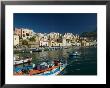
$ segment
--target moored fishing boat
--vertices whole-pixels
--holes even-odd
[[[43,49],[35,48],[31,48],[30,51],[35,52],[42,52]]]
[[[52,75],[58,75],[62,72],[60,71],[63,71],[67,64],[63,64],[57,67],[52,67],[54,68],[48,71],[46,71],[42,73],[41,73],[37,75],[42,75],[40,76],[45,75],[43,76]]]
[[[40,76],[45,75],[43,76],[52,75],[57,75],[66,67],[67,63],[62,63],[59,61],[54,61],[54,63],[49,64],[49,65],[44,62],[40,65],[41,67],[40,69],[37,65],[37,69],[36,67],[28,73],[31,75],[42,75]]]
[[[77,52],[74,52],[69,55],[70,56],[77,56],[81,55],[81,54]]]
[[[34,65],[32,69],[32,66],[28,67],[28,66],[24,68],[23,66],[22,70],[20,67],[20,69],[18,68],[15,73],[17,73],[15,75],[19,74],[18,75],[20,74],[18,73],[22,73],[23,76],[24,73],[23,72],[24,69],[26,73],[24,74],[26,75],[38,75],[42,76],[53,75],[57,75],[66,67],[67,63],[62,63],[58,61],[54,61],[54,63],[48,64],[45,62],[44,62],[39,65],[34,66],[36,65]],[[27,74],[27,72],[28,72],[28,73]]]
[[[17,65],[30,62],[32,61],[32,58],[29,57],[16,59],[14,56],[14,65]]]

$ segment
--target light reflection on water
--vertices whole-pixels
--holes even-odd
[[[36,62],[48,60],[52,60],[57,59],[58,60],[64,58],[66,60],[68,57],[68,53],[66,52],[70,50],[71,49],[67,49],[63,50],[55,50],[49,51],[35,52],[31,53],[33,54],[28,53],[24,53],[14,54],[19,56],[22,57],[29,56],[33,58],[32,62],[36,64],[38,63]]]

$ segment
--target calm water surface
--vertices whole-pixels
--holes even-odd
[[[60,75],[96,75],[97,73],[97,48],[95,47],[89,47],[83,48],[85,47],[79,47],[81,48],[76,48],[62,49],[49,51],[37,52],[31,54],[27,53],[25,53],[21,54],[21,53],[15,55],[24,56],[31,56],[33,58],[32,63],[38,64],[45,61],[50,61],[55,59],[59,60],[57,59],[61,59],[63,58],[66,62],[67,60],[67,65],[65,69],[62,71]],[[79,56],[70,56],[68,55],[74,51],[77,51],[81,53],[81,55]]]

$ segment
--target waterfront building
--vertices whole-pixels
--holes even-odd
[[[58,40],[52,39],[54,40],[49,41],[49,47],[59,47],[63,46],[63,44],[61,40],[57,39]]]
[[[63,43],[61,42],[57,42],[57,46],[60,47],[64,46],[63,45]]]
[[[78,42],[74,45],[79,46],[81,46],[81,44],[82,43]]]
[[[57,46],[57,42],[53,39],[49,41],[49,47],[52,47]]]
[[[72,44],[70,39],[66,39],[66,46],[71,46]]]
[[[28,39],[33,36],[35,35],[35,31],[34,33],[33,30],[24,28],[15,28],[15,34],[19,36],[20,36],[20,39],[21,37],[24,41],[24,39]]]
[[[86,42],[83,38],[83,40],[81,40],[81,46],[86,46]]]
[[[53,32],[46,34],[48,33],[35,33],[33,30],[24,28],[15,28],[14,30],[14,34],[19,37],[19,41],[20,41],[19,44],[20,44],[20,42],[22,43],[21,41],[23,40],[27,40],[30,46],[32,47],[47,46],[51,47],[54,46],[52,47],[56,46],[54,47],[61,46],[93,46],[97,44],[97,41],[92,39],[91,41],[90,38],[86,37],[79,37],[79,36],[78,34],[68,33],[61,34],[57,32]],[[35,41],[31,41],[30,38],[33,38],[31,37],[35,37]],[[18,43],[18,41],[17,40],[13,41],[16,43],[13,45],[17,45]]]
[[[48,46],[48,41],[42,41],[41,39],[40,44],[40,46]]]
[[[21,39],[22,37],[22,28],[15,28],[14,30],[14,34],[18,35]]]
[[[67,43],[65,38],[63,36],[63,46],[67,46]]]
[[[14,35],[14,46],[20,45],[19,44],[19,36],[18,35]]]
[[[90,42],[86,42],[85,46],[90,46]]]
[[[28,39],[34,35],[34,34],[33,30],[29,29],[23,29],[22,27],[22,38],[24,39]]]
[[[39,35],[39,41],[43,36],[44,38],[44,34],[42,33],[37,33],[38,37]]]
[[[62,35],[60,33],[52,32],[47,35],[51,38],[49,39],[57,39]]]
[[[74,45],[80,46],[80,44],[79,43],[77,45],[77,42],[79,42],[79,40],[80,36],[79,38],[79,35],[75,34],[77,35],[73,35],[72,33],[65,33],[63,37],[63,45],[66,46],[73,46],[71,45],[76,46]],[[65,39],[66,39],[66,40],[65,41]]]
[[[62,40],[64,39],[60,38],[59,38],[55,41],[57,42],[57,46],[60,46],[58,47],[63,46],[63,41]]]
[[[49,46],[48,43],[49,42],[47,36],[45,36],[41,38],[40,41],[40,45],[38,46]]]

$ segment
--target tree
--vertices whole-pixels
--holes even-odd
[[[26,40],[22,40],[22,45],[28,45],[28,41]]]
[[[34,42],[36,41],[36,36],[32,36],[34,37],[29,38],[29,41]]]

